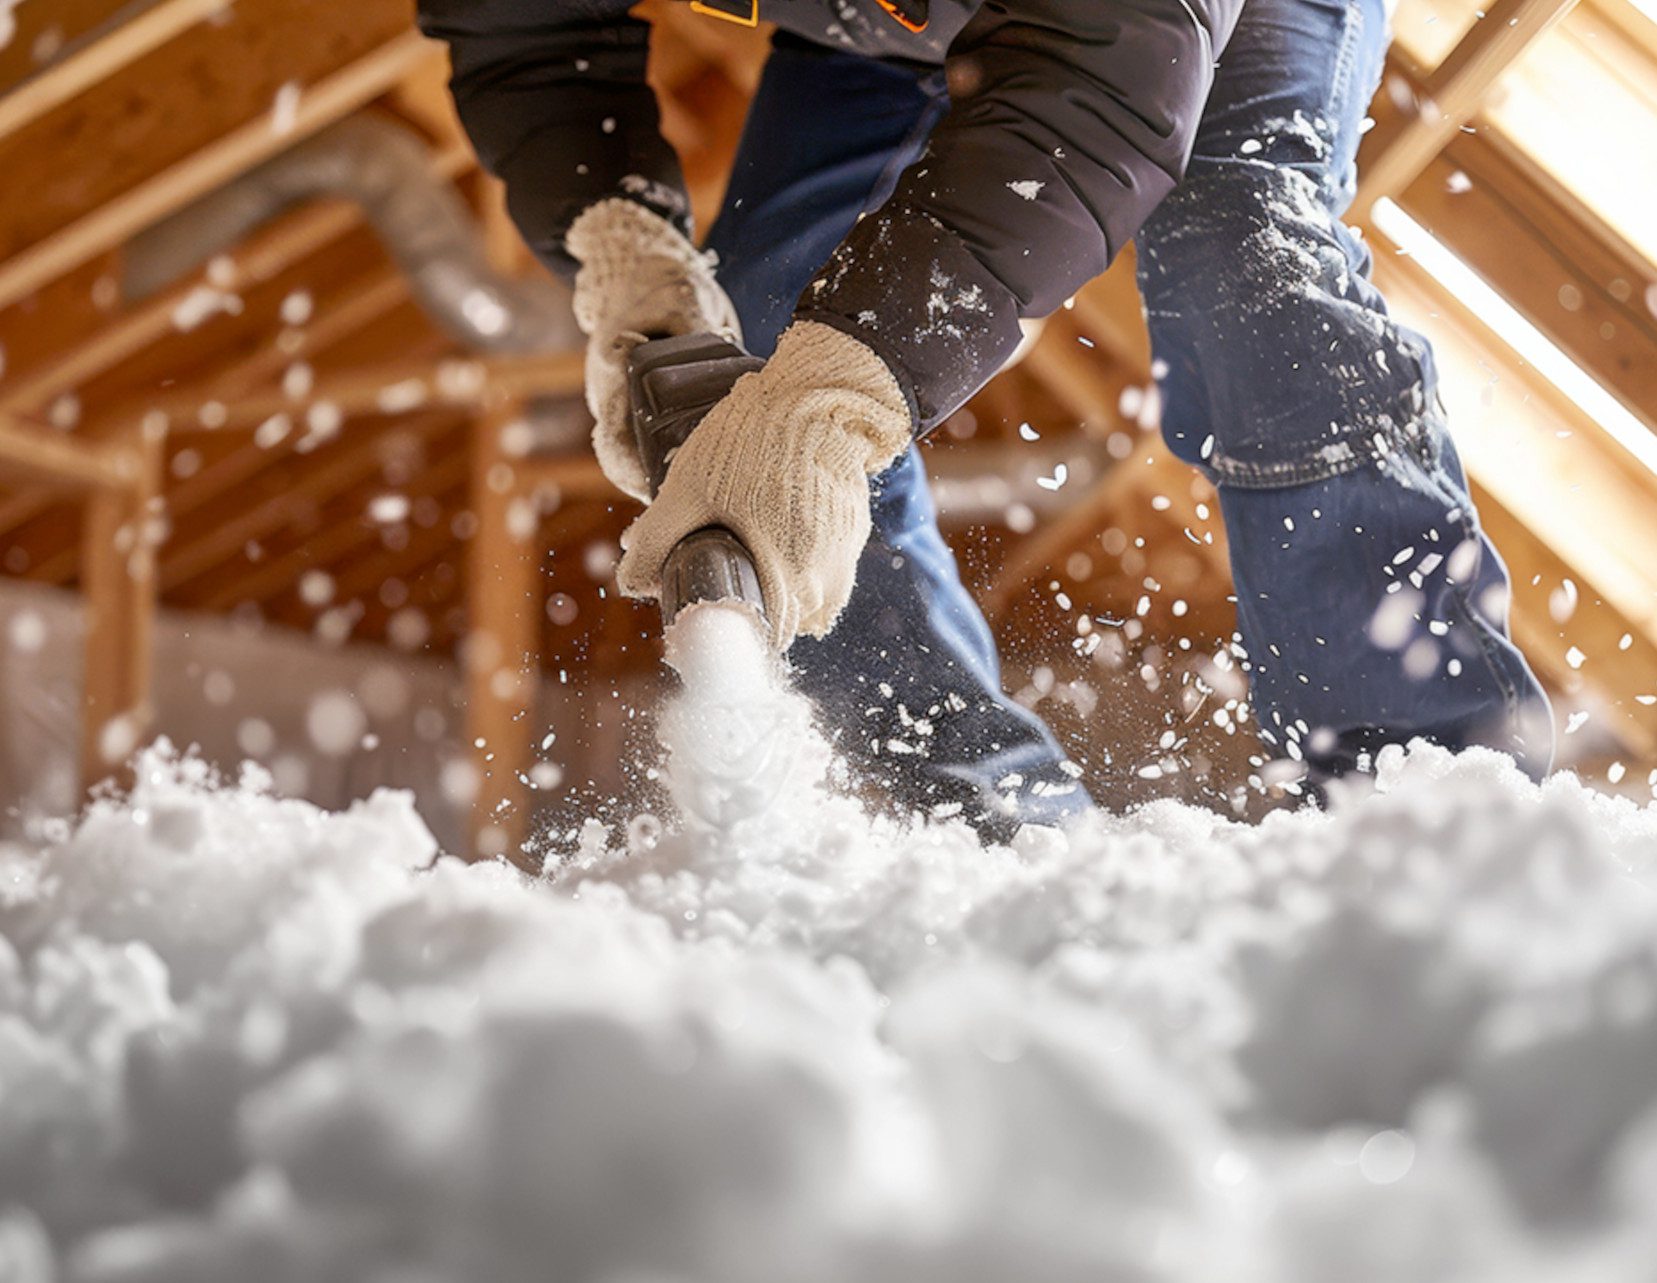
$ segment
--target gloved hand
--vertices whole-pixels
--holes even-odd
[[[588,337],[585,372],[586,400],[595,420],[593,444],[600,467],[613,484],[636,499],[648,500],[649,488],[630,425],[626,369],[629,352],[643,340],[699,332],[719,333],[740,342],[740,325],[733,305],[715,279],[711,259],[696,249],[671,223],[634,201],[614,197],[587,208],[570,227],[565,246],[581,266],[575,279],[573,306],[577,322]]]
[[[814,322],[798,322],[785,332],[766,367],[739,380],[676,453],[657,497],[626,533],[617,582],[627,596],[659,597],[663,564],[669,552],[684,536],[709,526],[724,526],[739,536],[755,562],[776,647],[784,651],[799,633],[823,637],[832,627],[851,594],[859,557],[870,531],[869,478],[889,466],[912,439],[912,412],[894,375],[872,350],[839,330]]]

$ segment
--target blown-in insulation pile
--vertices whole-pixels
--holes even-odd
[[[103,802],[40,848],[0,852],[0,1279],[86,1283],[503,1283],[1164,1281],[1562,1283],[1657,1279],[1657,809],[1594,794],[1567,776],[1536,788],[1495,755],[1385,754],[1374,794],[1247,825],[1169,802],[984,850],[964,826],[870,820],[850,800],[813,794],[724,839],[637,817],[622,831],[591,822],[550,849],[543,879],[441,857],[406,797],[383,793],[339,815],[269,795],[256,774],[220,785],[198,763],[152,754],[130,799]]]

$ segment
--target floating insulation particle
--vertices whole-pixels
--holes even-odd
[[[272,134],[282,138],[292,133],[297,125],[303,90],[302,85],[295,81],[288,81],[281,85],[275,94],[270,114],[270,127]]]

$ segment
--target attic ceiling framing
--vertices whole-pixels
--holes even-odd
[[[120,648],[143,647],[143,600],[258,613],[303,628],[321,612],[295,588],[308,569],[323,572],[371,629],[393,616],[380,583],[406,584],[410,603],[431,602],[430,645],[455,645],[460,592],[512,634],[507,665],[553,654],[541,601],[555,589],[578,596],[596,666],[647,663],[632,610],[580,569],[585,544],[613,541],[631,509],[605,492],[589,460],[512,460],[506,492],[480,491],[481,431],[497,435],[526,397],[574,389],[580,370],[571,358],[493,361],[475,367],[489,395],[445,392],[444,363],[472,360],[424,319],[352,205],[313,201],[260,228],[213,266],[235,310],[180,324],[198,290],[220,287],[199,273],[140,303],[119,301],[122,245],[144,228],[350,113],[391,112],[429,140],[432,174],[466,193],[498,265],[532,271],[493,185],[478,174],[445,94],[443,54],[411,31],[408,0],[148,0],[67,0],[20,9],[18,40],[0,52],[0,167],[31,176],[0,204],[0,569],[106,596],[93,670],[115,675],[88,696],[106,721],[142,703],[142,663],[122,663]],[[1657,428],[1657,324],[1614,284],[1651,267],[1495,131],[1463,132],[1505,67],[1560,20],[1570,0],[1502,0],[1434,70],[1395,55],[1391,71],[1434,109],[1410,114],[1382,104],[1366,153],[1365,200],[1390,194],[1490,277],[1552,338]],[[1103,616],[1132,585],[1100,549],[1101,530],[1128,525],[1191,565],[1205,620],[1225,612],[1226,555],[1204,486],[1123,412],[1124,396],[1151,383],[1149,348],[1128,262],[1080,292],[1019,366],[985,391],[960,420],[982,449],[1015,448],[1022,419],[1078,434],[1108,470],[1073,491],[1068,512],[1022,536],[998,530],[1008,552],[991,561],[991,612],[1017,625],[1068,564],[1092,569],[1066,591]],[[765,50],[765,37],[697,19],[684,5],[652,0],[645,10],[662,29],[652,70],[701,224],[709,222]],[[1648,649],[1614,650],[1621,632],[1657,646],[1657,611],[1530,528],[1536,517],[1490,477],[1492,525],[1538,575],[1571,576],[1593,590],[1593,647],[1613,650],[1597,678],[1625,688]],[[489,685],[497,670],[474,671],[473,705],[500,757],[478,764],[489,808],[510,792],[523,760]],[[429,475],[402,488],[423,514],[388,534],[363,512],[396,473],[387,458],[418,449]],[[278,414],[298,422],[324,401],[342,418],[338,434],[296,451],[299,434],[265,445],[253,433]],[[502,537],[503,508],[537,491],[562,495],[534,539]],[[1559,651],[1545,596],[1524,588],[1516,606],[1520,635]],[[154,555],[114,596],[115,562],[90,559],[88,537]],[[1578,311],[1551,309],[1538,265],[1544,259],[1588,300]],[[1637,752],[1657,752],[1657,714],[1633,708],[1619,732]],[[532,605],[479,584],[494,557],[515,558],[505,577]],[[406,409],[386,410],[385,387],[420,384]],[[304,294],[310,314],[297,326],[281,319],[285,300]],[[1473,176],[1470,194],[1445,194],[1450,170]],[[1594,425],[1537,395],[1589,439]],[[124,494],[121,504],[85,504],[87,490]],[[1557,682],[1583,681],[1549,652]],[[166,440],[145,437],[160,414],[167,416]],[[294,366],[306,366],[310,386],[295,394]]]

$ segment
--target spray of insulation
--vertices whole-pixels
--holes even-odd
[[[673,800],[687,817],[719,829],[727,829],[816,794],[823,781],[831,755],[815,725],[812,704],[790,686],[783,663],[767,644],[753,610],[738,604],[704,603],[685,609],[667,629],[665,655],[680,679],[680,688],[660,715],[659,733],[667,752],[667,780]]]

